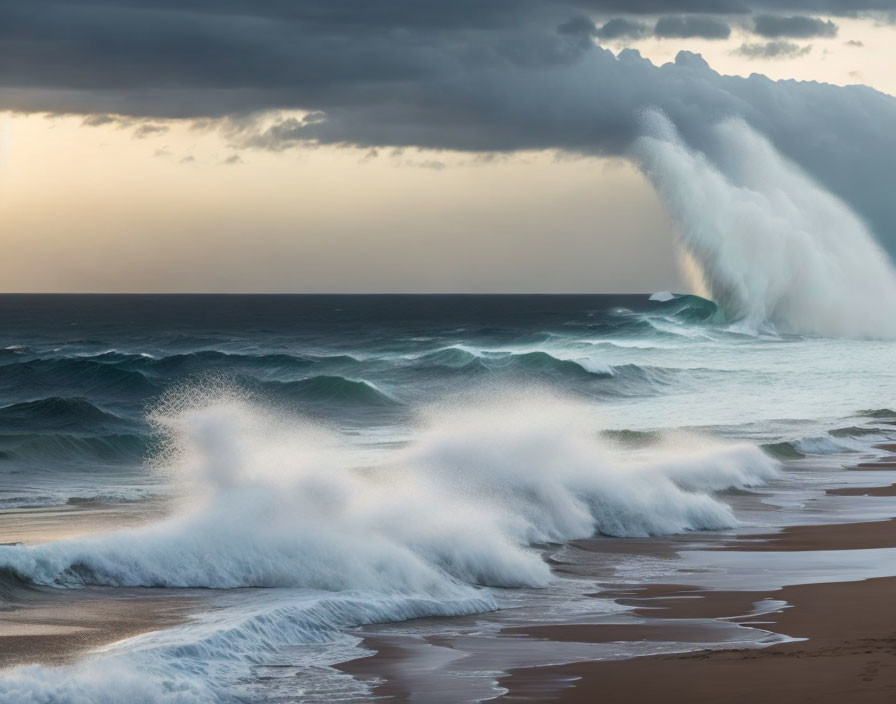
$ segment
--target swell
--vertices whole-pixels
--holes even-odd
[[[896,420],[896,411],[888,408],[882,408],[880,409],[868,409],[860,411],[857,415],[872,418],[890,420]]]
[[[594,386],[607,394],[633,394],[657,392],[674,383],[683,370],[631,363],[611,365],[580,353],[550,350],[512,351],[481,349],[468,346],[451,346],[418,356],[413,361],[413,369],[422,374],[435,374],[510,377],[517,376],[524,379],[542,379]]]
[[[0,387],[13,392],[22,387],[31,389],[78,390],[83,395],[112,395],[125,398],[147,396],[159,392],[166,382],[195,375],[206,375],[220,371],[255,374],[263,378],[307,372],[310,368],[345,368],[358,364],[358,359],[346,354],[328,355],[250,354],[230,353],[214,350],[201,350],[192,352],[167,355],[157,358],[145,355],[111,351],[90,355],[76,354],[21,360],[15,354],[15,360],[1,365],[3,372]]]
[[[257,387],[268,399],[307,402],[318,404],[351,405],[393,405],[397,403],[396,399],[373,383],[362,379],[356,379],[335,375],[321,375],[293,381],[285,381],[249,382],[250,386]]]
[[[143,373],[93,359],[64,357],[60,358],[42,358],[4,364],[0,376],[0,389],[10,395],[17,394],[24,388],[34,391],[48,390],[55,394],[86,396],[99,396],[115,398],[132,398],[150,395],[158,390],[158,386]]]
[[[887,439],[893,434],[893,428],[882,428],[873,424],[859,426],[850,425],[833,428],[822,434],[805,436],[795,439],[767,443],[761,446],[770,455],[780,460],[798,459],[811,455],[825,455],[868,451],[870,446],[868,437]],[[858,416],[884,419],[888,417],[886,414],[876,415],[872,412],[859,412]]]
[[[11,404],[0,408],[0,428],[5,431],[25,430],[30,431],[69,431],[94,432],[104,429],[126,427],[132,425],[129,421],[101,408],[82,397],[68,397],[52,396],[36,400]]]
[[[91,467],[98,463],[118,463],[137,464],[153,449],[154,441],[150,436],[136,433],[118,433],[82,435],[69,433],[23,433],[0,435],[0,445],[3,449],[0,460],[26,462],[52,462],[51,467],[62,469],[74,464],[82,466]]]
[[[131,355],[115,363],[131,369],[160,376],[187,375],[223,369],[234,370],[260,371],[266,374],[281,374],[295,372],[303,372],[313,367],[330,366],[334,367],[358,364],[358,359],[346,354],[332,355],[294,355],[282,353],[256,354],[232,353],[215,350],[199,350],[192,352],[169,355],[158,358],[149,358]]]

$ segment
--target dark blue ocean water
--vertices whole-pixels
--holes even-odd
[[[585,339],[595,342],[644,337],[675,339],[677,335],[656,330],[649,316],[688,323],[713,316],[713,304],[691,296],[664,303],[649,301],[647,295],[541,296],[127,295],[4,295],[0,297],[0,478],[0,505],[17,506],[62,502],[72,497],[141,497],[147,490],[143,485],[143,463],[154,451],[153,433],[145,418],[169,390],[193,384],[228,384],[267,404],[346,427],[364,428],[405,423],[416,407],[475,385],[542,383],[571,393],[600,398],[651,394],[671,376],[662,370],[628,364],[609,368],[563,348]]]

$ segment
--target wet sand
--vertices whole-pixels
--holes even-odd
[[[545,657],[550,659],[551,643],[673,642],[714,643],[714,632],[696,619],[720,619],[804,640],[757,648],[730,649],[723,646],[684,654],[515,669],[497,681],[508,693],[494,701],[521,702],[606,702],[627,704],[660,700],[677,704],[727,701],[766,704],[767,700],[793,702],[896,702],[896,576],[855,582],[812,584],[757,591],[723,591],[685,584],[609,585],[597,595],[632,608],[633,623],[530,625],[502,629],[502,636],[533,638],[544,642]],[[340,665],[339,669],[376,684],[373,695],[389,702],[421,701],[420,686],[430,681],[425,673],[430,661],[419,641],[370,635],[363,642],[375,654]],[[729,538],[711,545],[710,550],[767,551],[804,551],[896,546],[896,520],[865,523],[790,527],[778,533]],[[668,542],[652,541],[648,554],[666,553],[680,545],[682,538],[673,535]],[[647,541],[613,541],[615,551],[635,551]],[[579,548],[599,551],[607,540],[581,541]],[[440,701],[451,701],[442,690],[430,693]]]
[[[686,653],[512,669],[497,682],[508,692],[493,701],[627,704],[658,701],[687,704],[727,702],[765,704],[769,701],[843,704],[896,702],[896,576],[857,581],[798,585],[758,591],[724,591],[686,584],[608,585],[597,596],[631,607],[631,623],[533,624],[502,629],[502,636],[542,640],[548,659],[552,643],[676,642],[710,643],[714,634],[696,619],[720,619],[800,640],[761,647],[730,648],[716,643],[714,648]],[[711,536],[697,548],[708,551],[795,552],[896,547],[896,519],[870,522],[787,527],[776,533]],[[339,666],[357,677],[377,680],[374,695],[388,701],[424,701],[417,686],[426,676],[415,668],[426,667],[418,645],[371,634],[363,643],[376,654]],[[573,543],[581,555],[616,553],[666,557],[687,546],[688,536],[672,536],[667,539],[597,539]],[[882,487],[831,489],[828,495],[896,497],[896,484]],[[587,558],[583,563],[553,565],[558,572],[585,574],[589,569]],[[866,466],[861,469],[896,469],[892,456]],[[892,452],[896,446],[881,447]]]
[[[896,700],[896,576],[860,581],[789,586],[765,591],[714,591],[679,585],[654,585],[618,592],[616,602],[635,608],[634,615],[664,623],[674,619],[724,618],[803,640],[783,643],[760,649],[714,649],[683,654],[513,670],[499,682],[508,692],[498,702],[557,702],[571,704],[599,701],[603,704],[657,701],[693,704],[724,702],[756,704],[772,701],[821,704],[888,703]],[[779,533],[736,538],[721,550],[784,551],[849,550],[896,547],[896,520],[862,523],[788,527]],[[556,632],[534,628],[529,633],[557,640],[600,635],[572,627]],[[610,632],[621,640],[653,639],[656,635],[646,627],[634,626]],[[785,608],[757,616],[749,616],[754,604],[766,599],[788,602]],[[873,489],[831,490],[830,494],[892,496],[892,485]]]
[[[848,487],[836,489],[830,489],[825,492],[829,495],[838,496],[862,496],[885,497],[896,497],[896,483],[888,486],[872,487]]]
[[[72,661],[101,646],[143,633],[169,627],[186,621],[198,602],[198,598],[189,594],[160,589],[126,589],[92,588],[60,591],[56,590],[23,588],[4,598],[0,607],[0,668],[21,664],[36,663],[56,665]]]
[[[764,628],[809,640],[781,644],[762,649],[710,650],[671,656],[657,656],[619,661],[583,663],[566,666],[529,668],[513,671],[499,682],[509,693],[498,700],[509,702],[535,701],[623,703],[660,701],[674,703],[744,702],[749,704],[769,701],[843,704],[857,702],[893,702],[896,695],[896,577],[853,582],[795,586],[764,593],[705,592],[698,600],[673,599],[674,595],[695,595],[694,590],[665,587],[663,596],[655,597],[646,589],[634,602],[646,607],[642,613],[664,618],[686,618],[743,613],[747,600],[766,597],[787,601],[792,607],[756,618]],[[640,637],[635,628],[629,638]]]
[[[168,501],[163,498],[154,498],[137,502],[115,503],[74,502],[56,506],[9,509],[0,511],[0,543],[16,543],[33,544],[73,538],[118,530],[158,520],[168,512]]]

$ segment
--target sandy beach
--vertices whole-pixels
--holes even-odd
[[[749,610],[752,599],[768,597],[787,601],[792,607],[762,617],[763,627],[807,640],[776,645],[760,650],[709,650],[686,654],[514,671],[500,683],[510,691],[500,701],[615,702],[643,702],[659,700],[674,702],[712,702],[725,701],[751,703],[772,700],[792,702],[891,702],[896,694],[896,614],[892,599],[896,578],[883,578],[863,581],[787,587],[767,594],[711,592],[698,593],[683,586],[642,591],[627,602],[645,608],[640,614],[665,618],[731,617]],[[636,639],[652,636],[634,627],[628,632],[615,630],[611,637]],[[544,634],[550,638],[587,635],[580,633]],[[675,598],[697,594],[701,599],[695,602]]]

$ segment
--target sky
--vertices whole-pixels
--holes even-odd
[[[896,0],[785,0],[781,2],[738,0],[493,0],[489,2],[250,0],[33,0],[28,3],[0,2],[0,290],[27,292],[629,292],[692,289],[682,271],[676,224],[630,151],[648,107],[665,111],[688,146],[721,161],[723,149],[707,140],[713,123],[731,118],[745,121],[861,217],[889,252],[896,251],[896,211],[891,201],[896,96]]]

